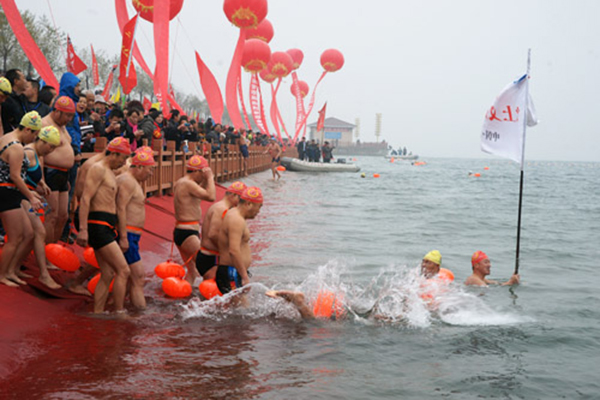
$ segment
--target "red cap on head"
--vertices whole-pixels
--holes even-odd
[[[251,202],[256,203],[262,203],[263,201],[263,196],[261,191],[260,188],[256,187],[248,187],[242,192],[241,197],[241,199]]]
[[[62,96],[57,98],[54,104],[54,109],[57,110],[68,113],[75,113],[76,111],[76,107],[74,102],[70,97],[66,96]]]
[[[153,166],[155,165],[155,161],[152,152],[144,151],[143,148],[135,152],[135,154],[132,158],[132,165],[137,166]]]
[[[209,164],[207,160],[203,157],[198,155],[193,155],[188,161],[186,166],[188,171],[190,170],[193,171],[200,171],[205,168],[209,166]]]
[[[228,192],[239,195],[241,196],[243,192],[247,187],[244,183],[240,181],[235,181],[237,182],[233,182],[227,189],[226,192]]]
[[[488,256],[482,251],[476,251],[472,256],[471,263],[472,261],[472,266],[488,258]]]
[[[106,150],[115,153],[127,154],[131,154],[131,151],[129,141],[123,137],[117,137],[110,141],[108,145]]]

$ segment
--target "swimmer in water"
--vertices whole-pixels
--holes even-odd
[[[429,279],[435,277],[440,271],[440,267],[442,262],[442,258],[441,253],[437,250],[432,250],[423,257],[421,265],[421,274],[425,277]]]
[[[490,274],[491,267],[491,263],[487,255],[482,251],[476,251],[471,258],[473,274],[465,280],[465,285],[470,286],[477,286],[486,287],[492,284],[507,286],[519,284],[520,280],[520,276],[517,274],[513,274],[509,280],[503,283],[497,281],[486,279],[486,276]]]

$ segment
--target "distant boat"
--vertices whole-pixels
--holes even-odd
[[[347,164],[344,162],[326,163],[303,161],[295,158],[283,157],[281,160],[281,164],[287,169],[291,171],[302,172],[357,172],[361,170],[356,164]]]
[[[417,155],[410,154],[406,155],[396,155],[389,153],[383,157],[387,158],[385,159],[391,159],[393,158],[399,160],[412,160],[410,161],[416,160],[420,157]]]

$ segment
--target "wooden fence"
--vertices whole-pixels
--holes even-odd
[[[214,154],[210,151],[211,147],[208,142],[190,142],[188,152],[176,151],[176,143],[172,141],[167,141],[166,151],[158,140],[153,143],[154,157],[157,164],[153,174],[143,185],[146,195],[161,196],[165,194],[172,194],[174,183],[186,174],[185,165],[189,157],[198,154],[204,156],[208,161],[217,182],[231,181],[244,176],[243,156],[239,150],[239,145],[233,144],[221,144],[221,150]],[[272,157],[268,154],[264,154],[266,147],[252,145],[248,147],[249,155],[247,162],[247,173],[252,174],[270,169]],[[98,152],[105,151],[107,144],[107,138],[97,138],[94,150]],[[282,156],[297,157],[297,150],[293,147],[287,149]],[[83,153],[83,158],[86,159],[94,155],[94,153]]]

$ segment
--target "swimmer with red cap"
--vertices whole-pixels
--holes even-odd
[[[487,255],[482,251],[476,251],[472,256],[471,262],[473,271],[472,275],[467,278],[464,285],[473,286],[479,286],[486,287],[491,284],[506,286],[519,284],[520,280],[520,276],[517,274],[513,274],[507,282],[502,283],[492,280],[486,279],[486,276],[490,274],[491,267],[491,263]]]

